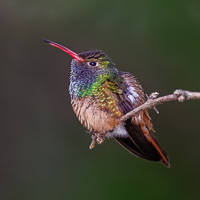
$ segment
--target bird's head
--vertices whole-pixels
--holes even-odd
[[[99,50],[92,50],[84,52],[78,53],[78,54],[69,49],[62,45],[56,43],[49,40],[44,40],[44,41],[53,46],[60,49],[65,52],[73,58],[71,65],[72,70],[77,71],[89,71],[93,73],[95,75],[105,74],[109,75],[113,75],[118,72],[117,71],[113,62],[112,61],[103,51]]]

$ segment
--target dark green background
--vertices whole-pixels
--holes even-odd
[[[5,0],[0,2],[0,54],[1,104],[0,160],[0,199],[5,200],[75,200],[92,199],[99,200],[106,199],[110,200],[127,199],[152,199],[157,200],[178,199],[183,200],[199,198],[200,174],[200,133],[199,129],[200,119],[199,115],[200,107],[200,101],[193,101],[182,103],[173,102],[159,106],[160,114],[151,113],[159,141],[168,153],[172,164],[171,169],[165,168],[162,164],[149,162],[134,157],[112,141],[107,141],[103,144],[97,146],[92,152],[88,148],[90,138],[76,118],[72,110],[67,90],[69,82],[69,65],[71,58],[62,52],[43,43],[42,39],[46,38],[61,43],[78,52],[96,48],[104,50],[113,60],[121,71],[129,71],[138,78],[147,93],[158,91],[162,95],[170,93],[179,88],[200,91],[200,55],[200,1],[161,0],[115,1],[103,0],[99,1],[89,0],[82,1],[78,0]]]

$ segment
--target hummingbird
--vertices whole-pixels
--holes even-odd
[[[90,145],[90,149],[94,148],[96,143],[101,144],[105,139],[109,138],[113,139],[132,154],[141,158],[152,161],[160,161],[168,167],[170,167],[170,163],[165,152],[158,143],[152,133],[154,131],[150,116],[147,110],[142,110],[131,118],[123,122],[121,120],[122,116],[139,106],[145,103],[146,99],[145,94],[142,87],[136,79],[131,73],[119,71],[113,61],[102,50],[91,50],[79,53],[76,53],[64,46],[49,40],[43,40],[47,43],[63,51],[72,57],[71,66],[69,90],[73,110],[80,122],[88,131],[91,136],[92,140]]]

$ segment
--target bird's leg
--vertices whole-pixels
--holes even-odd
[[[150,94],[150,97],[147,93],[146,95],[147,101],[151,99],[152,100],[156,99],[158,97],[159,93],[157,92],[153,92],[155,93]],[[155,105],[153,108],[157,115],[158,113],[159,115],[159,111],[156,107]]]
[[[105,137],[98,133],[92,133],[91,138],[92,140],[90,145],[89,148],[92,149],[94,148],[96,143],[101,144],[102,144],[105,139],[103,138]]]
[[[89,149],[93,149],[95,146],[97,138],[96,134],[92,133],[91,138],[92,139],[91,143],[89,147]]]
[[[104,136],[100,135],[102,134],[97,134],[96,142],[99,144],[102,144],[103,143],[105,139]]]

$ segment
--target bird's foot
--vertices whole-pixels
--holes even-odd
[[[92,139],[91,143],[89,147],[89,149],[93,149],[95,147],[97,136],[94,134],[92,134],[91,139]]]
[[[159,93],[158,92],[154,92],[149,95],[147,94],[146,93],[147,101],[149,100],[153,100],[156,99],[159,95]],[[153,108],[157,115],[158,113],[159,115],[159,111],[156,107],[155,105]]]
[[[89,149],[93,149],[94,148],[96,143],[101,144],[103,143],[104,139],[104,137],[98,134],[92,134],[91,139],[92,139],[91,143],[89,147]]]
[[[97,136],[96,141],[98,144],[102,144],[104,141],[104,137],[100,136]]]

